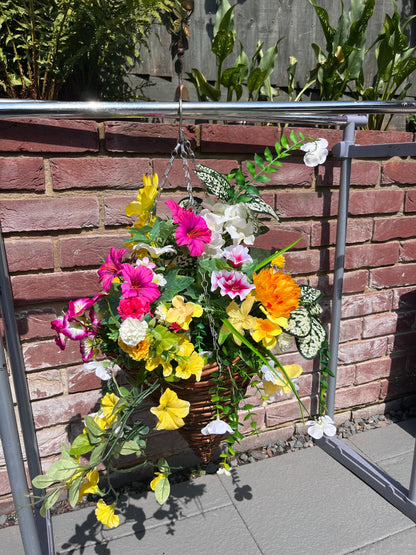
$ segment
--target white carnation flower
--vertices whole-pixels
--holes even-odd
[[[147,321],[141,321],[135,318],[129,317],[124,320],[119,329],[119,335],[122,341],[127,345],[132,347],[136,346],[145,339],[148,326]]]
[[[307,143],[301,146],[300,149],[306,153],[304,157],[304,162],[306,166],[310,167],[314,167],[325,162],[328,152],[327,148],[328,144],[326,139],[321,138],[315,141]]]
[[[221,420],[220,420],[218,416],[215,420],[211,421],[208,425],[201,429],[201,432],[203,435],[216,434],[233,433],[233,430],[229,424]]]

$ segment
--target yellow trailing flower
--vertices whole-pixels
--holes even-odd
[[[159,418],[155,429],[160,430],[164,429],[167,430],[176,430],[184,425],[184,419],[189,413],[190,402],[179,399],[176,393],[168,388],[167,388],[160,398],[160,403],[158,407],[152,407],[150,411]]]
[[[145,366],[146,370],[151,371],[155,370],[161,364],[163,371],[163,377],[167,377],[171,375],[173,371],[173,368],[170,360],[166,360],[160,355],[155,355],[155,356],[147,360]]]
[[[78,503],[80,503],[85,495],[89,493],[94,494],[102,495],[102,493],[98,486],[99,476],[98,470],[95,468],[88,472],[82,482],[80,488],[79,492]]]
[[[184,298],[180,295],[176,295],[172,300],[172,304],[173,308],[170,308],[167,312],[166,317],[166,321],[170,323],[175,323],[185,330],[189,330],[189,324],[193,317],[199,317],[203,314],[203,310],[201,306],[192,302],[184,302]]]
[[[129,203],[125,210],[127,216],[137,215],[139,216],[138,220],[134,223],[133,227],[142,227],[148,219],[156,197],[158,192],[158,175],[154,173],[153,178],[143,175],[143,179],[144,187],[139,190],[136,201]]]
[[[194,351],[194,345],[185,339],[179,346],[179,348],[175,355],[178,365],[175,371],[176,376],[182,379],[189,379],[193,374],[196,378],[196,381],[200,381],[203,365],[204,367],[204,359],[198,353]]]
[[[255,300],[255,296],[248,296],[239,307],[235,300],[231,302],[226,309],[228,317],[228,320],[235,329],[244,336],[244,330],[252,330],[256,324],[256,318],[249,315]],[[241,340],[234,335],[232,336],[237,345],[241,345]],[[226,333],[230,333],[227,327],[224,324],[220,332]]]
[[[268,397],[277,393],[282,394],[288,394],[292,392],[292,389],[285,375],[279,371],[276,371],[280,377],[274,376],[269,370],[266,375],[268,379],[263,379],[263,389],[265,393]],[[288,377],[292,382],[302,374],[303,368],[298,364],[291,364],[283,367]]]
[[[282,254],[277,256],[270,262],[271,266],[275,266],[280,269],[283,269],[285,266],[285,258]]]
[[[155,476],[157,476],[150,482],[150,486],[153,492],[154,491],[155,491],[157,483],[161,481],[162,479],[167,478],[168,478],[169,474],[170,473],[160,472],[155,472]]]
[[[113,422],[117,420],[117,414],[118,410],[114,410],[116,405],[119,400],[119,397],[112,393],[107,393],[101,400],[101,411],[106,422],[111,426]]]
[[[252,337],[256,342],[262,342],[263,346],[268,349],[273,349],[277,342],[277,336],[283,332],[282,327],[287,327],[288,323],[287,318],[281,317],[274,317],[265,310],[263,306],[260,306],[260,310],[268,317],[265,319],[256,318],[256,326],[253,328]]]
[[[125,344],[119,337],[118,344],[122,350],[128,354],[132,359],[138,361],[146,359],[149,353],[151,343],[150,339],[146,338],[140,342],[137,346],[132,347]]]
[[[97,502],[97,507],[95,511],[96,516],[97,520],[109,528],[113,528],[119,526],[119,516],[114,514],[116,503],[110,504],[112,505],[108,505],[101,499]]]

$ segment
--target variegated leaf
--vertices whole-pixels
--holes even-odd
[[[289,324],[285,331],[290,334],[296,337],[306,337],[310,333],[311,329],[311,317],[308,310],[304,307],[301,306],[292,311],[289,318],[288,323]]]
[[[197,164],[197,170],[194,170],[205,187],[208,193],[215,195],[218,199],[224,201],[228,201],[229,199],[228,188],[229,190],[230,185],[226,178],[220,173],[208,167],[201,164]]]
[[[279,222],[279,217],[270,205],[265,202],[260,196],[254,196],[251,200],[245,203],[247,207],[253,211],[253,212],[269,214],[273,217]]]
[[[301,291],[300,299],[299,300],[300,304],[304,305],[308,305],[314,303],[315,303],[321,298],[322,294],[320,290],[307,285],[300,285]]]
[[[327,336],[326,332],[320,321],[313,317],[311,319],[311,329],[309,334],[305,337],[301,338],[297,337],[295,338],[296,344],[300,354],[306,359],[313,359],[319,352]]]

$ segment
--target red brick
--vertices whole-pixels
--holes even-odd
[[[360,385],[344,389],[337,390],[335,398],[335,410],[339,410],[344,408],[369,404],[375,402],[379,399],[380,391],[380,385],[377,381],[363,385]]]
[[[396,331],[397,319],[397,313],[391,312],[386,313],[366,316],[363,320],[363,338],[367,338],[386,335],[392,334]]]
[[[23,311],[16,313],[16,317],[19,334],[22,340],[35,339],[39,339],[56,336],[55,332],[51,328],[51,321],[57,318],[56,311],[50,308],[44,309],[32,309],[28,311]]]
[[[358,270],[356,271],[348,271],[344,273],[343,288],[343,293],[363,293],[368,284],[368,270]],[[319,288],[322,293],[327,296],[332,295],[333,287],[333,274],[326,274],[318,277],[314,276],[309,279],[311,286]]]
[[[400,247],[399,257],[399,261],[406,262],[412,261],[416,261],[416,239],[411,239],[413,240],[405,241],[403,242]]]
[[[285,271],[295,274],[305,274],[318,272],[322,268],[321,256],[320,252],[316,250],[317,251],[290,251],[285,254],[286,263],[285,266]]]
[[[243,153],[257,153],[262,154],[267,146],[272,148],[276,142],[280,137],[280,128],[270,126],[240,125],[228,125],[204,124],[200,126],[201,132],[200,147],[202,152]]]
[[[77,363],[81,363],[81,358],[79,346],[79,342],[68,340],[66,346],[65,350],[61,350],[56,344],[54,340],[49,340],[36,343],[32,343],[23,345],[23,352],[25,364],[25,368],[27,372],[31,371]]]
[[[266,427],[271,427],[291,421],[296,420],[301,420],[302,416],[301,410],[298,401],[295,399],[292,399],[274,403],[266,406]],[[306,408],[310,411],[311,401],[309,397],[305,399],[301,399]]]
[[[43,158],[23,158],[0,158],[0,189],[17,191],[26,190],[38,192],[44,191],[44,181]]]
[[[370,271],[370,286],[376,288],[392,287],[412,285],[416,285],[416,264],[403,264],[392,267],[374,269]]]
[[[376,219],[374,223],[373,241],[387,241],[391,239],[416,237],[416,217],[405,217],[401,216],[396,218],[390,218]]]
[[[96,376],[94,371],[89,371],[85,369],[83,365],[80,366],[68,368],[67,372],[68,378],[68,392],[72,393],[90,390],[95,389],[100,389],[102,381]]]
[[[388,399],[396,397],[403,397],[404,395],[408,396],[412,393],[416,392],[416,377],[414,373],[399,379],[390,379],[382,380],[382,383],[380,397],[383,399]]]
[[[341,363],[349,364],[387,355],[387,337],[351,342],[341,344],[339,348],[338,357]]]
[[[346,244],[368,242],[371,238],[373,226],[373,220],[360,218],[358,219],[352,219],[348,220]],[[324,246],[331,245],[336,243],[337,223],[336,221],[323,221],[312,225],[311,246]]]
[[[412,309],[416,308],[416,291],[414,287],[405,287],[401,288],[394,289],[393,294],[394,294],[393,301],[393,309]]]
[[[354,383],[355,369],[355,365],[351,365],[347,366],[340,366],[337,368],[336,385],[337,388],[346,387],[351,385]]]
[[[15,303],[20,304],[41,303],[53,301],[68,301],[75,298],[86,297],[91,297],[99,291],[99,286],[96,272],[92,270],[90,271],[77,271],[64,273],[23,275],[13,276],[11,280]]]
[[[133,224],[136,218],[137,217],[130,217],[130,218],[125,215],[125,209],[128,204],[134,200],[136,200],[136,197],[127,196],[121,197],[120,196],[114,197],[110,197],[106,196],[104,199],[104,225],[109,226],[122,225],[129,226]]]
[[[384,292],[368,293],[364,295],[358,295],[344,296],[342,302],[342,318],[348,318],[355,317],[382,312],[390,311],[392,307],[392,299],[393,295],[392,291],[382,291]]]
[[[57,370],[45,370],[43,371],[28,375],[27,379],[31,400],[37,400],[43,398],[50,397],[62,394],[64,390],[60,372]]]
[[[170,153],[176,145],[179,132],[179,127],[175,124],[161,124],[130,122],[105,122],[105,147],[108,151],[119,152],[162,153]],[[192,148],[195,149],[196,145],[196,129],[194,125],[187,125],[183,127],[186,138],[190,140]]]
[[[74,189],[78,188],[85,189],[91,188],[136,189],[142,186],[142,174],[148,175],[150,172],[150,166],[149,159],[135,158],[109,158],[98,157],[94,158],[55,158],[50,160],[50,165],[52,174],[53,186],[54,190]]]
[[[279,250],[291,244],[300,238],[301,239],[297,244],[293,246],[291,250],[295,250],[306,249],[309,245],[310,227],[306,225],[295,224],[291,225],[278,224],[275,226],[271,226],[268,232],[256,238],[254,247],[266,249],[274,249]]]
[[[361,319],[352,319],[350,320],[342,320],[340,326],[340,342],[343,343],[349,341],[356,340],[360,338],[362,329],[362,323]]]
[[[45,428],[37,431],[37,440],[41,457],[48,457],[52,455],[57,455],[61,453],[61,444],[69,444],[67,426],[60,425],[62,426],[54,426],[49,428]]]
[[[271,178],[271,181],[267,183],[267,187],[275,186],[282,186],[289,187],[296,186],[311,187],[314,177],[314,169],[305,165],[302,160],[297,161],[284,161],[282,167],[275,173],[266,174]],[[246,162],[242,163],[244,174],[249,175],[249,173],[246,167]],[[255,186],[258,186],[257,182]]]
[[[399,183],[400,184],[416,184],[416,161],[408,160],[394,159],[384,163],[383,168],[383,184]]]
[[[336,215],[338,207],[338,194],[329,191],[325,191],[319,194],[312,192],[285,192],[279,193],[277,200],[277,214],[283,218],[297,218],[318,217]]]
[[[2,219],[3,233],[30,231],[61,230],[68,229],[84,229],[98,227],[99,223],[99,208],[97,199],[93,198],[88,198],[79,197],[75,198],[65,198],[19,199],[2,201],[0,208],[0,219]]]
[[[399,243],[391,243],[387,244],[371,244],[365,245],[347,246],[345,254],[345,269],[353,269],[362,267],[377,267],[395,264],[398,260],[399,248]],[[331,249],[331,270],[333,267],[335,251]]]
[[[378,184],[380,175],[380,164],[374,161],[352,160],[350,184],[354,186],[373,186]],[[340,186],[341,167],[341,161],[330,161],[318,167],[318,171],[317,186],[329,187]]]
[[[175,159],[169,172],[167,180],[162,189],[181,188],[186,188],[184,169],[183,163],[181,159]],[[228,174],[233,169],[239,165],[237,160],[211,159],[197,159],[195,164],[202,164],[224,174]],[[153,171],[159,175],[159,184],[161,184],[165,171],[166,171],[169,159],[165,158],[153,159]],[[188,163],[189,169],[189,175],[192,187],[201,191],[203,187],[202,183],[194,172],[195,166],[190,159]]]
[[[100,396],[100,392],[96,391],[77,393],[71,395],[58,397],[32,402],[32,409],[34,418],[35,426],[39,428],[49,427],[52,421],[55,424],[66,424],[71,418],[79,419],[96,410],[97,401]]]
[[[390,375],[391,368],[392,362],[390,358],[386,357],[358,363],[356,367],[355,383],[360,384],[377,380]]]
[[[61,267],[66,268],[81,266],[101,266],[101,260],[106,258],[112,247],[120,249],[124,248],[124,241],[130,238],[130,234],[117,232],[117,234],[109,235],[94,235],[71,237],[62,237],[59,241],[59,247]]]
[[[411,212],[416,212],[416,190],[408,190],[410,191],[406,191],[405,206],[405,211],[406,213]]]
[[[94,121],[85,121],[41,119],[0,120],[0,151],[17,152],[77,152],[98,151],[99,147],[97,125]]]
[[[251,416],[247,420],[243,420],[248,413],[245,411],[241,411],[239,414],[239,420],[242,425],[239,428],[240,433],[247,433],[253,430],[251,423],[256,422],[258,427],[255,429],[261,430],[265,428],[265,417],[266,409],[263,407],[256,407],[251,410]]]
[[[415,350],[416,340],[416,331],[410,331],[407,333],[397,333],[393,336],[391,336],[389,343],[389,352],[396,354],[402,351],[406,351],[410,352]]]
[[[51,239],[10,240],[5,239],[5,245],[9,271],[12,272],[47,269],[54,269],[54,264],[53,244]]]
[[[292,126],[287,128],[283,128],[283,134],[289,138],[289,133],[293,130],[298,136],[300,132],[304,135],[306,143],[310,140],[323,138],[328,141],[328,149],[331,150],[333,146],[342,140],[343,134],[342,130],[330,129],[324,129],[320,128],[312,129],[308,127],[302,127]],[[303,157],[304,152],[300,152]]]
[[[295,346],[293,352],[287,352],[283,354],[279,354],[278,358],[281,364],[285,366],[292,364],[299,364],[302,368],[303,374],[310,373],[317,369],[315,367],[317,362],[313,360],[304,359],[297,351]]]
[[[381,132],[377,130],[357,130],[355,134],[355,143],[359,145],[385,144],[392,143],[413,142],[413,134],[409,132],[389,131],[385,131]]]
[[[349,205],[349,213],[352,215],[387,213],[395,213],[400,211],[403,205],[404,191],[398,190],[375,190],[357,191],[351,191]]]

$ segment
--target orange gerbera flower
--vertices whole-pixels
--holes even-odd
[[[299,287],[290,276],[280,271],[275,272],[273,269],[263,269],[257,274],[253,274],[253,282],[255,286],[254,294],[257,301],[259,301],[273,317],[283,317],[288,318],[291,311],[297,308],[301,291]]]

